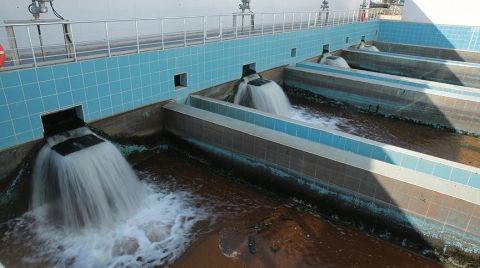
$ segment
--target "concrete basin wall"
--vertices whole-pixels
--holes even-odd
[[[291,67],[285,68],[285,77],[284,82],[285,86],[309,91],[331,99],[351,104],[360,108],[386,115],[404,118],[427,124],[444,127],[473,134],[480,134],[480,97],[459,93],[445,92],[440,90],[428,89],[401,84],[377,80],[366,77],[357,76],[355,72],[343,73],[300,67]]]
[[[480,52],[475,52],[471,51],[450,49],[434,47],[413,45],[394,43],[390,43],[374,41],[373,43],[380,51],[384,52],[402,54],[410,55],[433,58],[441,59],[446,60],[467,62],[476,63],[480,63]]]
[[[480,221],[474,211],[478,211],[480,202],[478,189],[408,169],[317,142],[302,138],[299,129],[295,129],[297,136],[268,127],[269,122],[280,122],[286,130],[292,123],[282,118],[255,112],[241,107],[237,108],[228,104],[218,106],[219,102],[199,97],[197,105],[204,104],[209,107],[215,107],[228,115],[247,115],[253,122],[235,120],[231,117],[184,105],[173,103],[165,106],[165,130],[206,150],[219,154],[230,161],[241,162],[251,169],[262,167],[276,175],[277,181],[271,183],[280,184],[286,181],[320,196],[325,195],[331,196],[340,201],[352,205],[355,209],[386,218],[385,222],[406,226],[419,232],[424,236],[442,240],[445,244],[461,246],[466,252],[478,252],[480,232],[478,225]],[[469,216],[458,218],[458,213]]]
[[[427,80],[463,86],[480,88],[480,64],[467,63],[450,61],[413,56],[380,52],[369,52],[358,50],[343,50],[338,54],[347,61],[352,68],[367,70],[383,73],[398,75]]]

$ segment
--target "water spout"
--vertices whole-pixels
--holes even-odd
[[[380,51],[376,46],[370,45],[368,45],[364,42],[366,41],[361,41],[360,46],[359,44],[359,49],[361,50],[375,52],[380,52]]]
[[[293,110],[287,97],[280,86],[273,81],[262,79],[258,74],[254,74],[244,77],[241,81],[234,99],[234,103],[237,104],[254,108],[262,111],[284,116],[290,116]]]
[[[332,56],[331,54],[327,52],[322,55],[319,62],[321,64],[323,64],[327,65],[341,68],[350,69],[350,67],[344,58],[336,56]]]

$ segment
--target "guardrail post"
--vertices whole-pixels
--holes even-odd
[[[234,35],[235,39],[239,38],[238,37],[238,33],[237,20],[237,15],[233,15],[233,19]]]
[[[183,18],[183,35],[184,43],[184,47],[187,47],[187,41],[186,26],[186,18]]]
[[[111,50],[109,37],[108,22],[105,22],[105,26],[106,36],[107,45],[108,57],[111,57]]]
[[[164,21],[165,20],[161,19],[161,42],[162,50],[166,49],[165,48],[164,41]]]
[[[311,16],[311,12],[309,12],[308,15],[308,22],[307,27],[309,30],[310,26]]]
[[[293,11],[292,16],[292,23],[291,30],[293,33],[294,29],[295,19],[295,14]]]
[[[272,30],[272,34],[276,33],[275,32],[275,27],[276,19],[276,15],[274,12],[273,17],[273,22],[272,26],[273,24]]]
[[[139,21],[135,20],[135,25],[136,35],[136,39],[137,53],[140,53],[139,35],[138,30],[138,22]]]
[[[262,37],[264,34],[264,19],[265,15],[266,14],[262,13],[262,17],[261,32]]]
[[[203,19],[203,44],[207,43],[206,42],[207,34],[207,16],[204,16]]]
[[[219,16],[219,30],[220,40],[223,40],[223,21],[222,16]]]
[[[31,27],[27,26],[27,32],[29,40],[30,46],[32,53],[32,58],[34,63],[34,67],[37,67],[37,63],[34,49],[33,44],[31,37],[30,28]]]
[[[74,58],[74,62],[77,62],[78,61],[77,57],[76,44],[74,35],[73,31],[73,27],[70,23],[70,27],[71,39],[72,45]]]

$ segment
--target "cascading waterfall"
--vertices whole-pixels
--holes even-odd
[[[169,192],[141,182],[129,164],[113,144],[99,137],[87,128],[83,127],[49,137],[37,157],[33,174],[33,183],[32,210],[25,215],[25,220],[32,216],[34,221],[19,221],[22,225],[26,225],[39,243],[43,244],[38,250],[36,258],[45,258],[55,266],[64,267],[102,267],[159,266],[171,264],[186,249],[192,238],[192,228],[198,221],[206,219],[208,215],[205,210],[191,205],[192,197],[186,192]]]
[[[363,41],[362,41],[359,46],[360,51],[361,50],[375,52],[380,52],[380,51],[377,47],[372,45],[368,45]]]
[[[324,53],[321,57],[320,62],[318,63],[327,65],[341,68],[350,69],[350,67],[346,61],[346,60],[341,57],[333,56],[329,53]]]
[[[36,160],[33,176],[33,188],[32,207],[36,208],[45,205],[52,217],[71,230],[77,230],[82,227],[91,227],[106,228],[110,227],[120,220],[124,220],[140,207],[146,194],[146,189],[140,182],[135,173],[124,158],[112,143],[103,140],[92,146],[64,155],[54,150],[69,140],[85,137],[96,137],[89,129],[84,127],[66,132],[62,134],[48,138],[47,144],[42,148]],[[74,141],[69,146],[79,144],[79,141]]]
[[[348,122],[333,117],[319,116],[314,115],[311,111],[302,107],[292,106],[288,98],[281,87],[273,81],[266,80],[262,78],[257,74],[253,74],[248,76],[243,77],[238,87],[237,92],[234,97],[234,104],[250,107],[263,111],[280,115],[311,124],[318,125],[334,129],[339,129],[338,126],[348,125]]]
[[[257,73],[243,78],[239,85],[237,93],[234,99],[234,103],[252,107],[262,111],[284,116],[290,116],[293,110],[287,97],[280,86],[273,81],[265,80],[261,78]]]

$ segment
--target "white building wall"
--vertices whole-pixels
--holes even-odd
[[[242,0],[206,0],[202,1],[196,0],[54,0],[54,8],[67,20],[76,21],[129,18],[152,18],[213,15],[226,15],[239,12],[238,6]],[[319,12],[322,0],[297,0],[293,1],[281,0],[251,0],[251,7],[253,12],[298,12],[302,11]],[[33,16],[26,10],[31,0],[0,0],[0,24],[7,20],[30,20]],[[73,30],[76,42],[89,41],[105,41],[105,27],[102,23],[95,24],[77,24],[73,26]],[[114,39],[135,36],[135,24],[131,22],[118,22],[109,24],[109,37]],[[62,29],[58,24],[54,26],[42,26],[42,38],[44,45],[63,44]],[[330,0],[330,10],[358,10],[362,0]],[[138,24],[140,35],[152,35],[160,33],[160,21],[145,21]],[[18,47],[29,48],[29,43],[25,27],[16,27],[15,31]],[[168,20],[164,22],[165,32],[181,31],[183,27],[183,20]],[[203,24],[202,18],[188,20],[186,24],[187,30],[202,30]],[[208,20],[208,29],[218,29],[219,21],[218,17],[210,16]],[[7,40],[5,30],[0,27],[0,43],[7,45]],[[34,46],[39,45],[36,29],[30,28]],[[49,5],[49,10],[48,14],[41,14],[41,19],[56,19]],[[232,27],[232,16],[223,18],[224,27]],[[274,21],[272,16],[265,16],[263,20],[267,23]],[[260,23],[261,19],[257,15],[256,24]],[[297,14],[296,20],[300,19]]]
[[[102,19],[154,17],[221,14],[228,14],[239,11],[238,6],[240,0],[132,0],[54,0],[54,8],[67,19],[72,20],[91,20]],[[251,7],[254,12],[310,11],[314,12],[319,10],[321,5],[322,0],[297,0],[293,1],[283,0],[251,0]],[[29,0],[2,0],[0,11],[0,20],[9,20],[30,19],[31,15],[27,12],[27,7],[30,2]],[[330,0],[330,10],[336,10],[357,9],[360,5],[361,0]],[[55,18],[51,12],[45,15],[41,18]]]
[[[402,20],[411,22],[432,23],[439,24],[462,25],[480,26],[480,0],[457,0],[453,1],[439,0],[405,0],[405,5]]]

